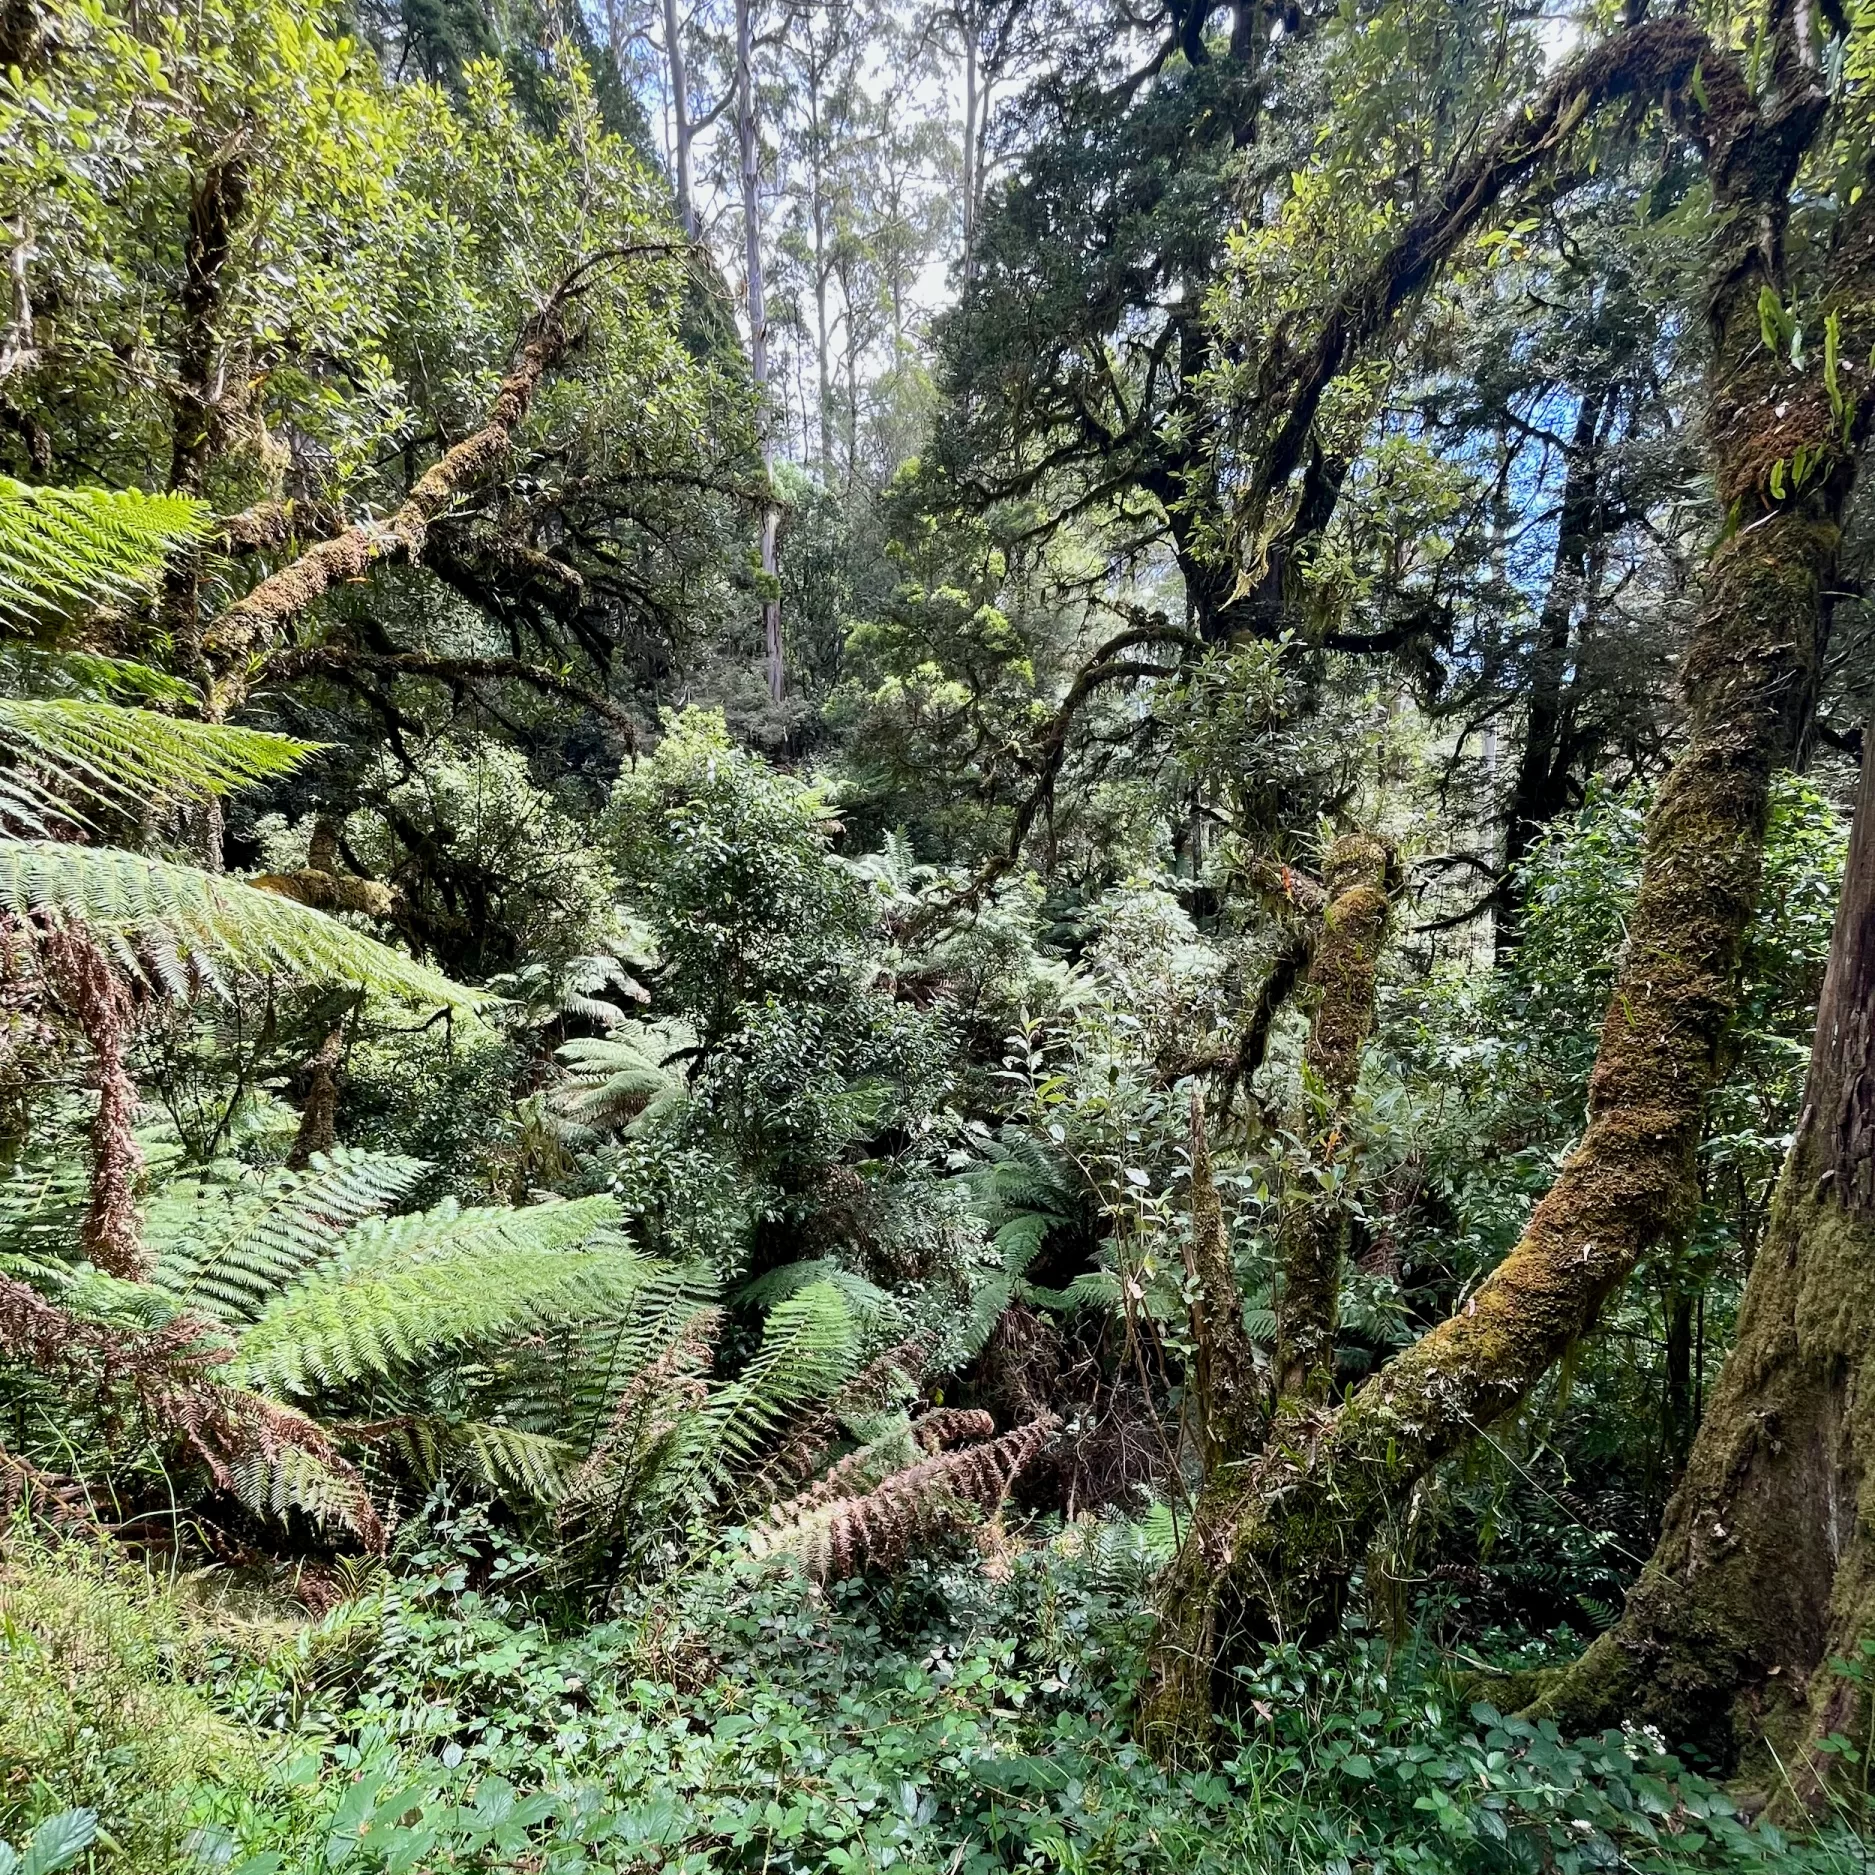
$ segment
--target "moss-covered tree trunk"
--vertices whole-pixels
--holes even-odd
[[[1385,943],[1398,867],[1393,846],[1368,834],[1337,839],[1324,861],[1320,931],[1314,936],[1307,982],[1314,1002],[1304,1056],[1304,1100],[1311,1143],[1310,1177],[1285,1210],[1278,1239],[1284,1283],[1277,1354],[1277,1410],[1273,1420],[1256,1385],[1237,1285],[1204,1143],[1202,1106],[1193,1091],[1193,1269],[1201,1302],[1193,1315],[1204,1426],[1204,1478],[1183,1543],[1173,1565],[1160,1646],[1190,1660],[1209,1659],[1218,1645],[1215,1553],[1240,1514],[1246,1468],[1255,1462],[1254,1437],[1272,1423],[1278,1440],[1317,1420],[1331,1392],[1340,1278],[1348,1226],[1346,1195],[1353,1164],[1347,1113],[1373,1023],[1378,963]]]
[[[1206,1728],[1215,1674],[1237,1649],[1274,1634],[1319,1631],[1332,1621],[1381,1521],[1434,1466],[1524,1399],[1650,1247],[1684,1230],[1696,1207],[1695,1152],[1723,1038],[1734,1011],[1737,956],[1758,890],[1771,775],[1791,755],[1812,696],[1822,612],[1857,445],[1817,370],[1804,371],[1765,343],[1765,302],[1785,303],[1781,240],[1795,173],[1822,120],[1826,95],[1786,19],[1774,45],[1762,109],[1736,60],[1716,48],[1702,62],[1697,118],[1713,186],[1707,439],[1727,532],[1709,565],[1682,676],[1689,738],[1654,802],[1626,953],[1602,1025],[1584,1138],[1509,1255],[1456,1313],[1372,1377],[1338,1412],[1279,1424],[1276,1441],[1237,1478],[1229,1514],[1213,1514],[1170,1571],[1141,1727],[1161,1747]],[[1800,446],[1808,467],[1798,486],[1790,470]]]
[[[1347,1117],[1374,1014],[1377,972],[1390,918],[1389,888],[1397,866],[1393,850],[1384,840],[1358,833],[1337,839],[1326,856],[1323,877],[1328,896],[1306,983],[1314,1004],[1304,1058],[1303,1098],[1311,1159],[1306,1181],[1285,1205],[1279,1233],[1282,1270],[1277,1367],[1278,1399],[1326,1402],[1332,1391],[1340,1282],[1349,1222],[1346,1195],[1354,1164]]]
[[[1724,1764],[1774,1781],[1779,1758],[1803,1786],[1816,1767],[1805,1755],[1806,1734],[1861,1731],[1857,1686],[1828,1665],[1875,1631],[1875,731],[1872,727],[1799,1128],[1749,1280],[1735,1345],[1707,1408],[1655,1554],[1631,1594],[1623,1615],[1544,1699],[1540,1710],[1578,1727],[1635,1719],[1702,1747]]]

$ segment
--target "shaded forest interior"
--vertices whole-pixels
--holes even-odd
[[[1875,1752],[1875,508],[1875,8],[1869,1],[1147,0],[308,0],[0,0],[0,1697],[0,1875],[656,1871],[1330,1870],[1333,1875],[1866,1868]]]

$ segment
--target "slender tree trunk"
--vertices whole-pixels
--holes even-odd
[[[736,0],[737,57],[736,88],[752,374],[758,404],[764,479],[770,488],[762,519],[760,561],[766,674],[771,701],[780,703],[786,686],[776,558],[780,513],[772,498],[772,439],[768,408],[768,341],[759,185],[759,147],[753,67],[753,0]]]
[[[1758,890],[1771,775],[1795,750],[1813,691],[1823,600],[1832,572],[1859,439],[1828,400],[1819,371],[1800,371],[1763,341],[1759,296],[1782,289],[1781,240],[1794,175],[1822,120],[1827,98],[1814,77],[1792,70],[1779,38],[1770,95],[1762,114],[1735,58],[1716,48],[1701,60],[1701,125],[1714,192],[1708,439],[1727,535],[1710,562],[1682,677],[1690,735],[1650,814],[1640,887],[1621,970],[1602,1026],[1584,1139],[1509,1255],[1455,1315],[1403,1352],[1316,1426],[1295,1426],[1243,1472],[1235,1504],[1188,1544],[1169,1580],[1141,1728],[1166,1749],[1208,1727],[1215,1670],[1238,1650],[1275,1634],[1319,1632],[1331,1624],[1380,1524],[1433,1467],[1523,1400],[1564,1351],[1592,1327],[1601,1305],[1646,1250],[1684,1230],[1697,1204],[1696,1155],[1705,1104],[1736,1002],[1736,962]],[[1773,471],[1801,446],[1816,465],[1797,490]],[[1844,355],[1866,356],[1869,339],[1859,329]]]
[[[1286,1201],[1279,1232],[1283,1282],[1278,1318],[1277,1381],[1279,1400],[1323,1404],[1332,1396],[1340,1285],[1349,1221],[1346,1194],[1355,1165],[1348,1129],[1349,1108],[1374,1014],[1378,964],[1390,921],[1389,888],[1398,864],[1389,844],[1369,835],[1350,835],[1335,841],[1324,862],[1324,880],[1329,896],[1306,981],[1315,1001],[1304,1057],[1304,1101],[1312,1164],[1309,1184]]]
[[[207,162],[190,195],[184,244],[176,386],[172,393],[172,458],[168,484],[170,491],[201,499],[226,432],[226,367],[219,321],[226,295],[226,268],[249,200],[246,160],[239,151]],[[204,651],[201,605],[202,550],[177,551],[166,566],[161,601],[162,618],[175,646],[173,657],[190,679],[207,686],[209,670]],[[204,869],[218,874],[223,868],[224,828],[220,798],[208,795],[182,809],[183,831]]]
[[[1190,1100],[1190,1198],[1191,1236],[1187,1262],[1194,1296],[1191,1312],[1194,1349],[1194,1384],[1199,1410],[1199,1440],[1206,1484],[1249,1447],[1265,1415],[1254,1350],[1244,1323],[1242,1293],[1236,1277],[1220,1201],[1212,1173],[1202,1096],[1194,1079]]]
[[[1568,453],[1551,578],[1537,625],[1525,734],[1511,793],[1503,811],[1502,884],[1496,896],[1495,939],[1499,957],[1514,946],[1520,923],[1521,897],[1516,872],[1543,831],[1563,808],[1568,756],[1563,747],[1566,710],[1566,680],[1575,614],[1587,587],[1589,563],[1600,512],[1596,442],[1611,393],[1600,388],[1582,394]]]
[[[696,239],[698,230],[693,198],[691,167],[693,133],[689,111],[687,60],[683,48],[679,0],[664,0],[663,16],[669,88],[672,102],[672,136],[675,185],[680,222],[688,238]]]
[[[1776,1791],[1782,1763],[1807,1798],[1822,1780],[1804,1745],[1837,1730],[1862,1739],[1867,1691],[1829,1668],[1875,1630],[1875,1152],[1875,754],[1865,753],[1850,854],[1820,1006],[1803,1114],[1745,1294],[1736,1343],[1710,1399],[1658,1545],[1616,1626],[1598,1640],[1538,1707],[1576,1728],[1628,1720],[1653,1724]]]
[[[343,1063],[345,1051],[345,1024],[341,1021],[332,1029],[308,1063],[308,1088],[296,1136],[285,1163],[292,1170],[305,1170],[314,1155],[330,1153],[336,1144],[336,1114],[343,1083]]]
[[[965,109],[962,151],[962,234],[964,282],[967,289],[973,277],[975,252],[978,194],[977,159],[978,69],[977,19],[975,5],[967,0],[961,14],[963,28]]]

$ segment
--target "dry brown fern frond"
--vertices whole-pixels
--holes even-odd
[[[840,1434],[843,1420],[853,1415],[880,1411],[890,1404],[894,1393],[917,1386],[933,1351],[928,1337],[914,1336],[886,1350],[851,1378],[827,1402],[802,1421],[780,1449],[762,1468],[751,1486],[755,1498],[777,1498],[812,1475]]]
[[[980,1409],[938,1407],[928,1411],[912,1424],[912,1436],[926,1453],[934,1453],[990,1438],[995,1435],[994,1415]]]
[[[779,1530],[840,1499],[861,1497],[917,1462],[910,1457],[911,1449],[930,1454],[995,1436],[994,1416],[981,1410],[937,1408],[926,1414],[909,1427],[910,1449],[904,1433],[863,1444],[834,1463],[816,1483],[770,1510],[769,1524]]]
[[[282,1513],[295,1508],[348,1529],[371,1551],[384,1548],[386,1528],[360,1476],[322,1427],[289,1407],[218,1382],[213,1371],[229,1359],[230,1350],[205,1323],[185,1313],[153,1330],[131,1329],[74,1315],[18,1280],[0,1274],[0,1353],[73,1387],[99,1406],[107,1429],[114,1420],[133,1419],[150,1437],[178,1439],[200,1460],[217,1486],[253,1506]]]
[[[95,1535],[102,1530],[87,1490],[80,1481],[47,1472],[0,1446],[0,1518],[9,1518],[23,1509],[29,1519],[62,1534]]]
[[[812,1506],[784,1526],[756,1531],[751,1542],[757,1555],[794,1554],[818,1580],[841,1579],[870,1567],[891,1569],[902,1563],[920,1541],[958,1527],[974,1510],[991,1511],[1002,1502],[1014,1480],[1052,1438],[1061,1421],[1048,1414],[990,1442],[935,1454],[889,1476],[863,1495],[838,1497]]]

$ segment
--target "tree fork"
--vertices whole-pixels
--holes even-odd
[[[1340,1409],[1289,1424],[1198,1524],[1168,1580],[1140,1728],[1163,1751],[1208,1728],[1215,1670],[1240,1646],[1277,1635],[1325,1631],[1384,1517],[1436,1464],[1523,1400],[1649,1248],[1685,1227],[1697,1203],[1695,1159],[1704,1108],[1735,1002],[1735,963],[1758,890],[1771,775],[1795,748],[1814,684],[1819,626],[1858,440],[1833,409],[1816,373],[1802,374],[1762,340],[1759,293],[1781,287],[1781,234],[1795,172],[1821,121],[1826,99],[1813,77],[1782,85],[1762,116],[1734,58],[1707,51],[1699,122],[1714,188],[1708,442],[1730,531],[1710,562],[1698,619],[1682,672],[1690,736],[1653,805],[1626,955],[1602,1025],[1584,1138],[1511,1252],[1460,1311],[1395,1358]],[[1775,472],[1801,443],[1818,464],[1799,491]]]

